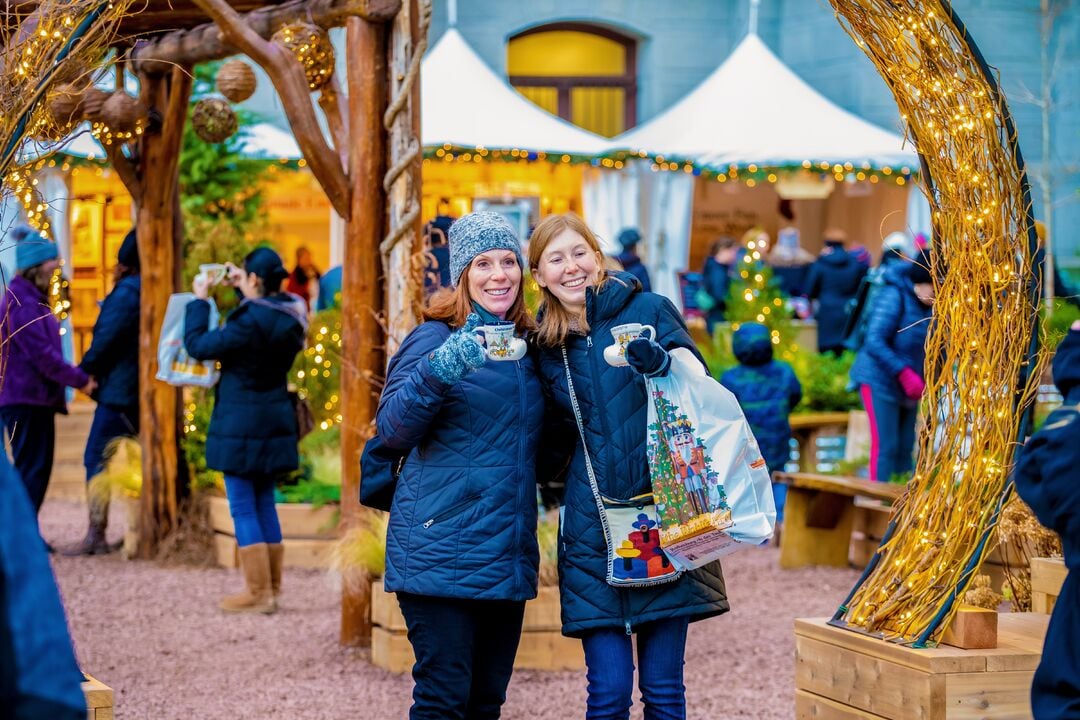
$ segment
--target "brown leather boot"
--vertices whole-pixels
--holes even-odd
[[[277,610],[271,587],[269,550],[265,542],[239,548],[239,559],[245,582],[245,590],[239,594],[223,598],[219,607],[226,612],[246,612],[266,614],[273,613]]]
[[[88,492],[89,521],[87,534],[80,543],[74,546],[61,550],[61,555],[68,557],[103,555],[119,549],[120,544],[110,545],[106,539],[106,531],[108,516],[108,501],[102,501]]]
[[[273,544],[268,544],[272,593],[275,599],[280,595],[284,549],[283,543],[275,543]]]

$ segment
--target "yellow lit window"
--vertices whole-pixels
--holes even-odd
[[[508,47],[507,68],[510,82],[521,94],[540,107],[587,130],[609,137],[619,134],[636,124],[636,48],[633,40],[603,28],[573,23],[561,23],[532,29],[511,38]]]

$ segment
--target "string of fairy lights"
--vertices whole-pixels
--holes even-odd
[[[917,179],[917,172],[910,167],[876,166],[868,162],[858,163],[806,159],[799,163],[780,165],[767,165],[756,163],[733,163],[719,167],[698,163],[686,158],[671,158],[642,151],[619,151],[600,156],[548,152],[518,149],[489,149],[483,146],[467,147],[447,143],[435,148],[426,148],[424,153],[425,163],[471,163],[492,162],[521,163],[587,164],[593,167],[620,170],[633,161],[646,161],[653,172],[682,172],[721,183],[740,182],[751,188],[761,184],[775,184],[790,174],[807,174],[840,182],[892,183],[898,186],[905,186]]]

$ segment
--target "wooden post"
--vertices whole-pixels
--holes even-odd
[[[383,303],[379,247],[385,227],[386,199],[382,182],[385,169],[385,135],[382,122],[388,84],[386,60],[386,25],[352,17],[346,23],[346,49],[348,57],[349,149],[349,177],[351,185],[351,213],[346,225],[342,285],[342,357],[356,363],[341,373],[342,520],[347,529],[359,521],[359,459],[363,441],[370,436],[378,399],[379,381],[384,371],[384,335],[380,320]],[[345,588],[342,598],[341,643],[345,645],[367,645],[370,641],[370,588],[355,592]]]
[[[168,75],[143,75],[143,96],[164,115],[160,132],[145,134],[142,141],[141,198],[137,212],[137,232],[142,271],[140,330],[140,436],[143,478],[138,556],[147,559],[154,557],[160,541],[176,526],[179,498],[186,489],[178,479],[187,475],[179,472],[181,460],[178,446],[181,404],[180,390],[155,380],[157,345],[168,299],[177,286],[180,254],[178,184],[178,161],[192,84],[191,68],[175,67]]]

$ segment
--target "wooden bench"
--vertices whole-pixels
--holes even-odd
[[[827,412],[823,413],[809,413],[792,415],[789,420],[793,436],[797,442],[799,450],[799,466],[801,472],[815,472],[817,468],[817,441],[820,437],[835,436],[844,436],[847,432],[849,417],[848,412]]]
[[[1030,561],[1032,601],[1032,612],[1048,614],[1052,612],[1068,572],[1064,564],[1063,558],[1048,558],[1032,557]]]
[[[774,481],[788,486],[781,540],[780,566],[785,569],[810,565],[847,566],[856,510],[855,497],[861,497],[892,502],[898,499],[904,490],[904,486],[845,477],[802,472],[796,473],[777,473],[773,475]]]

